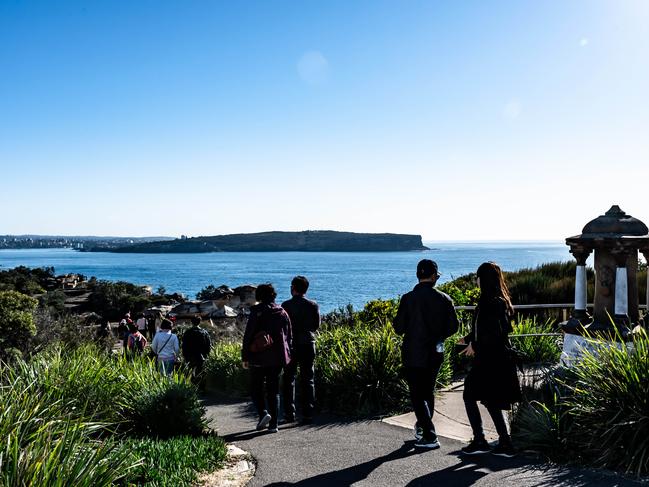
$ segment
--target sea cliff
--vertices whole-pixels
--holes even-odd
[[[108,250],[112,252],[129,253],[194,253],[217,252],[272,252],[283,251],[336,252],[402,251],[427,250],[420,235],[391,234],[387,233],[378,234],[326,231],[304,231],[300,232],[269,232],[196,237],[145,243],[118,247]],[[106,251],[106,249],[91,249],[96,250]]]

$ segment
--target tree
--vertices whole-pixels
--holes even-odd
[[[4,291],[0,293],[0,360],[7,361],[21,355],[27,350],[30,340],[35,336],[36,332],[33,313],[39,303],[36,299],[15,291]]]

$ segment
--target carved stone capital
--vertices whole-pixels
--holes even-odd
[[[616,264],[618,268],[627,266],[627,261],[629,256],[629,252],[625,249],[616,248],[611,251],[611,253],[615,260]]]
[[[593,250],[581,245],[570,245],[570,253],[574,256],[577,261],[577,265],[586,265],[586,261]]]

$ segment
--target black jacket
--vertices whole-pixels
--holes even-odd
[[[521,397],[521,392],[515,363],[508,336],[512,329],[511,320],[505,301],[500,297],[481,301],[476,309],[471,331],[465,338],[465,343],[471,343],[475,352],[472,367],[465,380],[464,398],[478,401],[504,409],[509,409],[513,403],[520,401]]]
[[[209,334],[206,330],[200,327],[193,326],[183,333],[182,342],[182,350],[185,360],[190,363],[203,363],[209,355],[212,346]]]
[[[315,333],[320,325],[320,317],[318,304],[302,296],[295,296],[281,304],[289,315],[292,327],[294,345],[309,344],[315,342]]]
[[[403,336],[402,356],[404,365],[408,367],[432,367],[437,352],[435,350],[437,343],[441,342],[456,332],[458,328],[458,319],[451,298],[447,295],[435,289],[433,283],[424,282],[417,284],[413,290],[405,294],[401,299],[393,325],[396,333]]]

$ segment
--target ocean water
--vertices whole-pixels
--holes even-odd
[[[288,298],[291,278],[299,274],[307,276],[311,283],[308,296],[319,302],[323,313],[351,303],[356,308],[362,307],[367,301],[378,298],[393,298],[410,290],[416,284],[415,269],[419,259],[428,258],[436,261],[442,274],[441,282],[472,272],[484,261],[495,261],[505,270],[511,271],[555,261],[567,261],[572,259],[567,246],[561,242],[506,242],[472,243],[425,242],[433,250],[410,252],[366,252],[358,253],[336,252],[266,252],[187,254],[143,254],[83,253],[68,249],[0,250],[0,270],[22,265],[30,267],[54,266],[57,273],[77,273],[114,281],[121,280],[154,287],[164,286],[168,292],[180,292],[191,298],[204,286],[226,284],[233,287],[245,284],[273,283],[278,291],[278,302]]]

